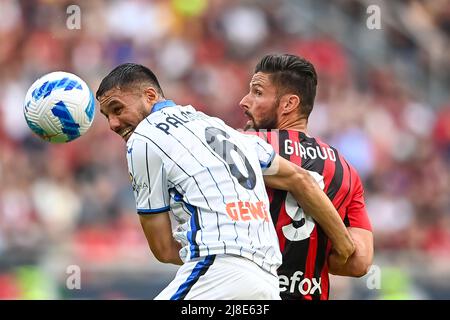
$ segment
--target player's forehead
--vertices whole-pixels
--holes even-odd
[[[270,75],[270,74],[265,73],[261,72],[258,72],[253,75],[251,80],[250,83],[250,87],[257,86],[265,87],[269,87],[273,86],[271,82]]]
[[[130,88],[123,88],[115,87],[107,91],[101,96],[100,95],[99,100],[101,111],[106,111],[112,106],[118,104],[125,104],[125,102],[133,96],[136,96],[136,92]]]

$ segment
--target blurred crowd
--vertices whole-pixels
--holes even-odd
[[[0,298],[20,297],[21,279],[31,277],[19,267],[48,265],[49,261],[65,260],[82,264],[142,266],[151,270],[153,264],[135,212],[134,201],[127,173],[124,142],[109,130],[107,122],[97,109],[93,126],[84,137],[64,145],[51,145],[34,136],[24,120],[22,106],[27,89],[40,75],[57,70],[72,72],[83,78],[95,93],[101,79],[115,66],[124,62],[137,62],[150,67],[158,75],[166,97],[180,104],[191,104],[198,109],[221,118],[233,127],[240,128],[246,121],[237,103],[246,94],[255,63],[265,53],[291,53],[305,57],[314,64],[318,73],[318,93],[309,124],[309,132],[339,149],[358,170],[363,180],[367,205],[374,231],[376,256],[388,252],[408,252],[444,273],[450,270],[450,2],[445,0],[366,1],[362,0],[263,0],[245,1],[227,0],[79,1],[25,0],[21,1],[3,0],[0,4]],[[68,29],[66,7],[77,3],[81,12],[80,28]],[[367,24],[369,4],[380,7],[381,29],[370,29]]]

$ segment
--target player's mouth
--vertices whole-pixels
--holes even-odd
[[[131,135],[134,131],[134,129],[130,127],[124,129],[123,130],[118,132],[119,135],[126,141],[128,140]]]
[[[254,122],[253,118],[249,112],[247,111],[246,110],[245,114],[248,118],[249,119],[246,124],[244,128],[244,131],[249,129],[254,128]]]

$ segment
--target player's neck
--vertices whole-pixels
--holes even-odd
[[[307,133],[307,119],[301,118],[289,119],[291,118],[287,118],[285,119],[281,119],[278,124],[277,128],[281,130],[292,130]]]

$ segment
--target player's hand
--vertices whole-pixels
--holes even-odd
[[[328,264],[329,266],[333,266],[334,268],[338,268],[343,267],[346,263],[349,257],[346,255],[342,255],[340,254],[336,251],[332,249],[329,255],[328,260]]]
[[[348,231],[348,229],[345,229],[346,233],[342,236],[345,241],[342,240],[337,242],[332,242],[333,244],[331,250],[333,255],[338,262],[342,262],[342,264],[345,264],[348,259],[353,255],[356,249],[356,246],[354,240]]]

